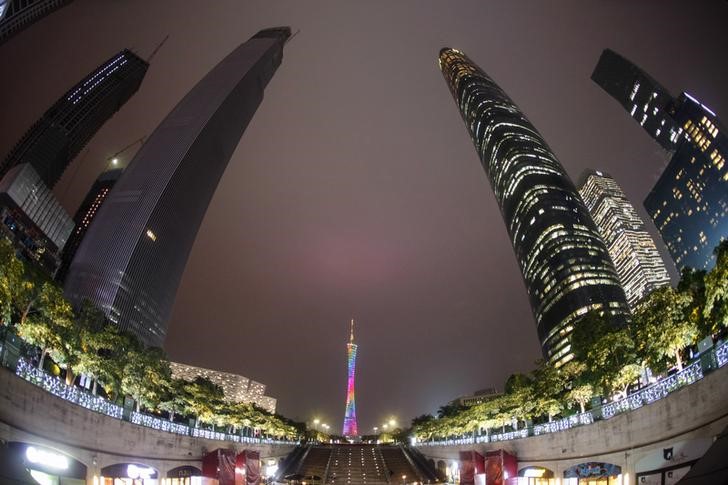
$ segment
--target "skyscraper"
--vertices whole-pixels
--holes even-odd
[[[496,197],[526,285],[544,356],[559,365],[571,359],[569,335],[582,316],[591,310],[603,312],[617,325],[624,323],[629,312],[624,293],[603,241],[575,187],[542,137],[503,90],[462,52],[445,47],[440,53],[439,65],[468,129]]]
[[[608,174],[598,171],[588,171],[582,176],[579,191],[607,246],[609,253],[617,271],[631,309],[644,297],[656,288],[670,284],[669,274],[652,238],[646,229],[644,223],[616,181]]]
[[[671,160],[643,203],[653,221],[679,270],[686,266],[709,270],[715,263],[713,250],[728,234],[728,165],[724,162],[728,156],[728,138],[724,127],[713,111],[686,92],[675,98],[648,75],[630,61],[610,50],[604,50],[591,78],[620,103],[666,151]]]
[[[120,168],[107,171],[101,174],[94,183],[76,212],[74,218],[75,227],[63,250],[61,258],[61,263],[55,277],[56,281],[61,282],[65,280],[72,261],[90,225],[112,188],[121,176],[123,169]]]
[[[74,258],[64,288],[69,299],[76,305],[86,298],[101,308],[112,322],[134,333],[146,344],[158,346],[163,344],[174,299],[188,256],[209,203],[234,150],[263,98],[263,91],[281,63],[284,44],[291,34],[289,27],[262,30],[234,50],[193,87],[156,129],[135,156],[97,214]]]
[[[342,435],[348,437],[354,437],[358,436],[358,427],[356,415],[355,394],[355,374],[356,362],[357,346],[354,342],[354,321],[352,318],[351,322],[350,339],[347,345],[347,388],[345,414]]]
[[[48,188],[52,189],[70,163],[107,120],[126,103],[138,89],[148,68],[148,63],[130,51],[125,49],[105,62],[61,97],[24,135],[3,161],[0,167],[0,176],[4,175],[11,167],[24,163],[32,165]]]
[[[11,37],[52,12],[71,3],[72,0],[0,0],[0,45]]]

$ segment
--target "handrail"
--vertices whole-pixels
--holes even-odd
[[[160,431],[214,440],[235,442],[239,443],[295,445],[295,441],[281,440],[276,440],[268,438],[255,438],[217,432],[209,430],[191,427],[149,415],[132,411],[125,417],[124,408],[107,400],[102,397],[94,395],[80,388],[68,385],[60,379],[30,365],[26,360],[21,358],[17,363],[15,374],[25,380],[64,400],[110,417],[116,419],[127,421],[133,424],[151,428]]]
[[[532,429],[528,428],[497,434],[493,434],[474,437],[473,436],[436,441],[414,441],[411,446],[443,446],[476,444],[512,440],[567,430],[575,427],[592,424],[599,419],[609,419],[620,413],[632,411],[663,398],[681,388],[691,385],[704,377],[703,364],[700,359],[696,359],[680,371],[664,378],[621,399],[601,405],[598,409],[587,411],[583,413],[569,416],[559,420],[535,425]],[[711,350],[715,356],[716,368],[721,368],[728,365],[728,341],[720,343]],[[594,411],[601,411],[600,415]]]

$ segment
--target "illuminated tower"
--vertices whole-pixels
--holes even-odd
[[[439,65],[468,129],[496,197],[526,285],[544,356],[559,365],[572,358],[569,335],[582,316],[591,310],[607,314],[616,326],[624,323],[629,312],[624,293],[604,243],[579,194],[563,168],[539,133],[502,89],[463,53],[446,47],[440,51]]]
[[[355,371],[357,346],[354,342],[354,321],[352,318],[351,323],[350,341],[347,345],[347,362],[348,368],[346,407],[343,428],[343,435],[349,437],[358,436],[358,428],[356,415],[355,396]]]

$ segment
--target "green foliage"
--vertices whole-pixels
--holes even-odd
[[[678,369],[682,369],[681,351],[687,346],[695,342],[698,336],[698,330],[695,322],[691,317],[692,297],[690,293],[678,291],[670,287],[666,286],[653,291],[641,304],[634,314],[634,330],[635,338],[639,345],[639,352],[643,359],[643,363],[654,371],[661,372],[669,367],[668,362],[673,360]]]
[[[22,262],[16,257],[14,249],[10,241],[5,238],[0,238],[0,324],[6,325],[12,322],[12,316],[17,298],[17,293],[22,284],[23,275],[25,270]]]
[[[571,335],[572,350],[575,360],[584,365],[582,376],[596,388],[606,393],[622,388],[622,382],[616,383],[617,377],[621,375],[625,366],[635,364],[637,360],[635,345],[630,330],[626,327],[615,327],[608,317],[601,313],[592,311],[588,313],[578,321]]]
[[[132,397],[136,402],[138,412],[142,405],[149,409],[156,410],[171,381],[171,372],[169,364],[162,350],[156,347],[151,347],[138,352],[132,351],[124,367],[121,382],[121,388],[124,393]]]
[[[728,327],[728,240],[724,240],[715,248],[714,253],[716,256],[716,265],[705,277],[705,304],[703,313],[703,317],[710,322],[708,328],[711,334],[716,332],[722,327]]]

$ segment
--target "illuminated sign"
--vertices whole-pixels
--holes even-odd
[[[26,450],[25,454],[28,462],[50,468],[62,470],[68,469],[69,465],[68,459],[63,455],[46,450],[36,448],[30,445]]]
[[[127,474],[129,478],[136,479],[149,479],[153,478],[155,474],[155,470],[151,468],[140,467],[134,464],[129,464],[127,467]]]

